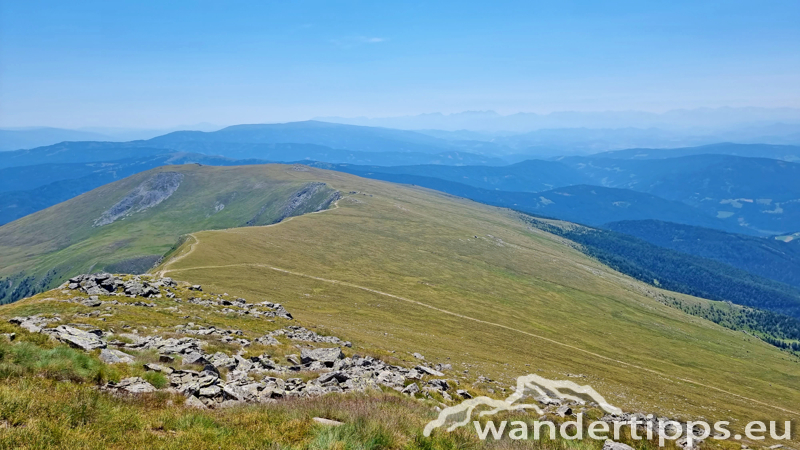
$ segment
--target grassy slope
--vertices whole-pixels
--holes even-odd
[[[167,263],[168,275],[203,283],[214,290],[252,297],[265,297],[285,304],[302,320],[324,326],[343,338],[393,349],[421,352],[434,360],[450,360],[468,370],[470,376],[484,375],[510,382],[519,375],[536,371],[549,378],[562,378],[569,373],[586,375],[581,379],[624,408],[720,419],[783,419],[798,416],[800,365],[792,357],[740,332],[734,332],[667,307],[651,298],[658,290],[629,279],[585,257],[554,236],[528,229],[513,213],[416,188],[403,187],[320,170],[284,173],[297,180],[321,180],[344,192],[359,191],[340,200],[337,209],[295,218],[277,226],[200,232],[177,253],[183,257]],[[703,301],[680,295],[686,301]]]
[[[148,256],[150,263],[170,249],[181,235],[194,231],[242,226],[266,206],[256,224],[268,224],[276,220],[287,200],[307,183],[290,177],[269,177],[263,170],[245,167],[225,168],[186,165],[159,167],[99,188],[68,201],[0,227],[0,285],[4,277],[13,277],[18,284],[22,276],[34,276],[39,283],[50,271],[55,271],[50,287],[63,281],[64,277],[98,269]],[[102,227],[93,227],[93,221],[154,173],[169,171],[184,173],[184,179],[173,195],[155,207]],[[313,197],[309,203],[311,211],[332,191],[325,189]],[[215,213],[215,205],[226,205],[221,211]],[[294,213],[308,212],[308,205]]]

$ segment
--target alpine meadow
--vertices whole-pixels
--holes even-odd
[[[782,0],[709,2],[427,2],[117,2],[0,2],[0,449],[138,449],[435,450],[478,449],[588,450],[800,450],[800,73],[800,5]]]

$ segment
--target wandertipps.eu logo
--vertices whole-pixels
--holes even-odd
[[[608,403],[605,398],[590,386],[577,384],[568,380],[550,380],[534,374],[518,377],[515,392],[505,399],[495,399],[483,396],[469,399],[441,411],[436,419],[427,424],[423,433],[427,438],[435,428],[443,428],[449,432],[472,422],[480,439],[500,439],[506,436],[511,439],[539,439],[545,435],[554,440],[558,436],[568,440],[588,438],[599,440],[611,439],[618,441],[624,429],[632,440],[646,439],[650,441],[658,439],[660,446],[664,446],[667,440],[677,440],[682,447],[688,449],[713,435],[714,439],[724,440],[732,438],[738,440],[744,438],[740,434],[733,435],[729,429],[730,422],[721,421],[710,424],[704,421],[692,421],[682,422],[638,414],[624,415],[621,409]],[[496,415],[501,412],[533,410],[539,415],[546,413],[536,404],[520,403],[521,399],[532,397],[545,404],[557,404],[563,401],[584,402],[593,401],[614,420],[585,423],[583,414],[577,414],[577,420],[557,424],[551,421],[533,421],[532,426],[523,421],[486,421],[483,425],[477,418]],[[767,423],[758,421],[748,423],[745,428],[745,436],[754,441],[764,440],[767,432],[773,440],[791,440],[791,421],[785,421],[782,430],[774,420]]]

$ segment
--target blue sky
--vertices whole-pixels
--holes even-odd
[[[501,113],[526,112],[625,110],[663,111],[678,108],[731,106],[800,107],[800,1],[784,1],[560,1],[556,2],[342,1],[67,1],[0,0],[0,126],[88,126],[165,127],[202,122],[225,124],[301,120],[317,116],[379,116],[492,109]]]

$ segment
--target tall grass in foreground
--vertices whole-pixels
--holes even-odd
[[[317,398],[291,399],[263,405],[247,405],[221,410],[196,410],[182,407],[183,397],[163,390],[152,395],[119,397],[99,390],[98,385],[134,368],[107,366],[91,355],[63,346],[42,347],[32,342],[21,341],[14,343],[0,342],[0,449],[30,449],[63,448],[100,449],[112,448],[193,449],[222,448],[231,449],[434,449],[503,448],[532,448],[550,450],[596,450],[601,443],[563,441],[517,442],[507,440],[481,442],[469,427],[448,433],[438,429],[431,438],[422,436],[424,425],[436,415],[433,402],[420,402],[392,392],[373,392],[366,394],[331,395]],[[344,422],[339,426],[326,426],[313,421],[316,416]],[[153,379],[154,384],[166,384],[166,379]]]

